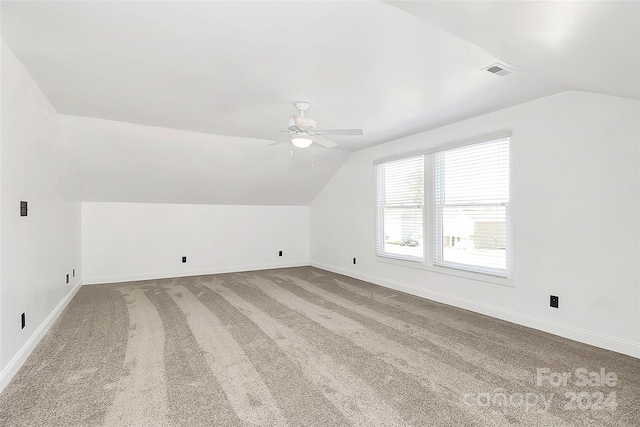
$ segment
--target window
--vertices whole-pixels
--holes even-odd
[[[510,188],[509,151],[510,139],[504,131],[478,139],[449,145],[446,149],[434,149],[403,158],[377,162],[376,167],[377,213],[376,256],[407,260],[422,264],[428,269],[444,267],[502,277],[509,277],[510,253]]]
[[[419,261],[424,259],[423,229],[424,209],[424,157],[421,155],[384,163],[376,165],[377,189],[377,232],[376,255]]]
[[[507,268],[509,193],[509,140],[505,139],[470,145],[434,153],[434,206],[433,223],[434,264],[499,275],[506,276]]]

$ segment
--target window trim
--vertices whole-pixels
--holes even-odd
[[[514,262],[515,243],[514,234],[514,201],[513,156],[509,154],[509,195],[508,212],[509,222],[507,238],[509,243],[509,249],[507,253],[507,261],[506,276],[493,274],[489,271],[476,271],[450,265],[434,265],[433,231],[434,209],[433,203],[426,201],[431,201],[435,192],[434,183],[434,153],[451,149],[505,138],[509,138],[509,151],[512,152],[513,140],[513,134],[511,129],[503,129],[494,131],[477,134],[464,138],[453,140],[424,149],[404,152],[396,155],[387,156],[374,160],[374,175],[377,179],[375,165],[414,156],[424,155],[424,178],[425,186],[424,190],[423,227],[423,236],[428,237],[424,242],[424,259],[411,259],[387,256],[378,254],[374,244],[374,253],[376,261],[388,264],[412,268],[452,276],[511,287],[515,287]],[[377,213],[377,195],[376,198],[376,225],[378,220]],[[374,180],[377,192],[377,182]],[[378,238],[376,229],[375,236]]]
[[[430,265],[424,262],[409,262],[406,260],[395,258],[384,257],[376,255],[376,261],[381,263],[419,270],[431,272],[439,274],[467,279],[482,282],[495,284],[510,287],[515,287],[515,279],[512,273],[509,277],[497,276],[489,274],[442,266]]]
[[[430,155],[436,152],[484,142],[504,138],[512,138],[512,130],[499,130],[497,131],[487,132],[470,136],[465,138],[458,139],[439,144],[425,149],[415,150],[400,153],[395,155],[387,156],[374,160],[373,164],[375,165],[414,156],[423,155]]]

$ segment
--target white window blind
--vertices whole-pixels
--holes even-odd
[[[438,265],[491,274],[504,277],[508,276],[509,228],[509,137],[442,151],[434,153],[433,264]]]
[[[377,213],[376,255],[381,256],[417,261],[424,261],[423,226],[424,210],[424,155],[417,155],[412,157],[376,164]]]

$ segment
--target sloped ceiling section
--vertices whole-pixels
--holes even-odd
[[[380,1],[262,1],[74,2],[2,2],[2,36],[60,113],[208,133],[269,139],[275,136],[259,130],[282,130],[295,110],[292,103],[299,100],[310,101],[309,115],[324,129],[362,128],[365,137],[336,137],[340,149],[352,151],[561,91],[563,87],[525,69],[505,80],[479,70],[499,60],[484,49],[393,6]]]
[[[316,148],[298,149],[287,145],[265,146],[264,141],[132,124],[99,119],[60,115],[60,125],[69,142],[72,155],[70,166],[76,178],[72,197],[81,201],[170,203],[236,205],[308,205],[349,156],[349,152]]]

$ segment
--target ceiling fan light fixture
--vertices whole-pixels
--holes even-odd
[[[290,140],[293,144],[293,145],[299,148],[305,148],[310,146],[312,142],[312,140],[308,138],[302,137],[294,137]]]

